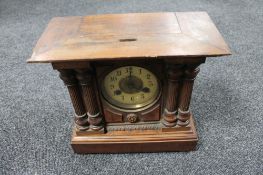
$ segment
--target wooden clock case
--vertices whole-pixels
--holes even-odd
[[[101,61],[74,63],[52,63],[53,68],[60,71],[60,77],[67,86],[70,94],[73,105],[76,111],[83,106],[83,111],[75,115],[75,125],[73,129],[72,142],[72,147],[76,153],[104,153],[137,152],[179,151],[187,151],[194,150],[198,140],[193,117],[189,110],[191,96],[194,80],[199,70],[199,65],[205,62],[205,57],[195,57],[193,58],[177,58],[175,62],[165,58],[153,59],[136,59],[121,61],[122,60],[108,61]],[[154,73],[160,82],[161,90],[159,98],[154,103],[140,111],[121,111],[115,108],[106,101],[102,95],[101,90],[101,84],[105,75],[112,70],[119,67],[128,65],[144,67]],[[131,114],[135,114],[137,118],[136,122],[130,122],[126,117]],[[78,115],[84,113],[85,109],[92,109],[94,117],[90,114],[86,115]],[[72,90],[73,86],[77,89]]]
[[[58,71],[60,76],[68,90],[74,111],[74,122],[71,144],[75,153],[112,153],[137,152],[184,151],[194,150],[198,141],[194,120],[189,108],[194,81],[199,71],[199,65],[205,62],[207,57],[217,57],[231,54],[229,48],[206,12],[164,12],[162,13],[141,13],[94,15],[90,16],[58,17],[52,19],[34,48],[32,56],[27,62],[32,63],[51,63],[54,69]],[[161,87],[160,98],[152,105],[138,111],[120,111],[106,101],[101,94],[101,82],[105,74],[116,67],[124,66],[127,65],[144,67],[154,73],[160,81]]]

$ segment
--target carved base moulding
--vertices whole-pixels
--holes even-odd
[[[72,147],[75,153],[116,153],[139,152],[159,152],[182,151],[188,151],[195,150],[197,143],[198,139],[194,120],[191,114],[188,127],[183,127],[165,128],[158,130],[141,130],[119,131],[110,131],[106,133],[102,136],[101,134],[94,134],[92,135],[88,132],[83,132],[79,131],[76,127],[73,128],[73,132],[71,142]]]
[[[206,58],[230,55],[230,50],[206,12],[166,12],[164,13],[141,13],[98,15],[93,16],[57,17],[52,19],[34,49],[32,56],[27,62],[32,63],[51,63],[54,69],[59,72],[59,77],[64,83],[68,91],[74,112],[74,126],[71,144],[75,153],[113,153],[136,152],[185,151],[195,150],[198,140],[194,120],[190,110],[190,104],[195,78],[200,70],[199,65],[205,63]]]

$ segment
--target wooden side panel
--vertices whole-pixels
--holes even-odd
[[[122,113],[115,112],[107,108],[103,110],[105,111],[104,112],[106,123],[118,123],[123,122],[123,117]]]
[[[154,142],[134,143],[129,143],[105,144],[101,143],[83,144],[73,144],[71,145],[75,153],[83,154],[90,153],[121,153],[142,152],[161,152],[182,151],[192,151],[196,149],[197,141],[197,139],[194,139],[190,140],[183,140],[179,141],[175,140],[164,142]]]
[[[160,119],[160,106],[158,103],[158,105],[154,107],[155,108],[149,110],[142,113],[141,112],[141,117],[142,121],[146,121],[144,122],[151,121],[159,121]]]

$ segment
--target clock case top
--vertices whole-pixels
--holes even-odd
[[[95,15],[82,17],[78,16],[72,17],[57,17],[52,19],[34,48],[32,56],[28,61],[30,63],[44,63],[67,62],[86,61],[109,60],[144,59],[163,58],[175,60],[179,57],[190,58],[219,56],[230,55],[230,51],[227,45],[215,26],[206,12],[167,12],[163,13],[141,13],[119,14]]]

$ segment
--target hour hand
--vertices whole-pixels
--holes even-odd
[[[142,91],[146,93],[149,93],[150,91],[151,90],[147,87],[143,87],[145,88],[142,88]]]
[[[123,92],[122,91],[118,89],[119,90],[115,90],[114,93],[115,95],[119,95]]]

